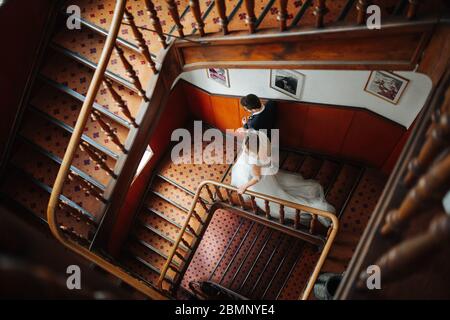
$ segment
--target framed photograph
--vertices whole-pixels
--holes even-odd
[[[270,79],[270,87],[275,90],[299,100],[301,99],[305,80],[305,75],[293,70],[271,70]]]
[[[207,71],[207,77],[219,83],[224,86],[229,88],[230,86],[229,76],[228,69],[214,68],[208,68]]]
[[[367,82],[364,90],[367,92],[387,101],[395,105],[398,103],[409,82],[409,80],[393,73],[384,71],[372,71]]]

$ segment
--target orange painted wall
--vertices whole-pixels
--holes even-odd
[[[288,101],[278,101],[277,121],[280,132],[280,142],[282,146],[297,149],[304,149],[361,162],[382,169],[389,174],[406,140],[404,135],[408,132],[404,127],[367,110],[359,108],[347,108],[338,106]],[[240,127],[242,118],[246,113],[239,105],[239,97],[212,95],[182,80],[182,85],[187,98],[190,111],[195,117],[223,130]]]

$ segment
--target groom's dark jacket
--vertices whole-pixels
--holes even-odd
[[[270,134],[269,130],[274,128],[276,119],[276,101],[269,100],[265,105],[264,109],[261,113],[254,115],[248,116],[247,123],[243,124],[245,129],[254,129],[256,130],[267,129],[270,138]]]

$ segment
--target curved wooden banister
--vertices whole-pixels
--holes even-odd
[[[72,135],[65,153],[54,184],[50,198],[47,211],[47,220],[51,231],[56,238],[65,246],[114,275],[118,277],[144,294],[154,299],[168,299],[156,290],[136,279],[119,267],[112,263],[100,257],[94,253],[65,237],[62,233],[56,220],[56,210],[63,187],[68,176],[71,164],[78,148],[86,124],[91,114],[93,103],[103,79],[112,51],[114,47],[123,16],[126,3],[126,0],[117,0],[111,25],[100,59],[87,93]]]
[[[306,287],[299,299],[306,300],[310,294],[335,238],[338,231],[339,222],[336,216],[329,212],[318,209],[295,203],[248,190],[244,193],[252,199],[256,198],[264,200],[265,203],[270,202],[278,204],[282,207],[288,207],[307,212],[313,215],[319,216],[330,219],[332,223],[329,230],[326,241],[321,253],[318,261],[309,279]],[[172,260],[176,254],[177,249],[180,243],[184,240],[183,236],[186,230],[190,227],[189,223],[194,215],[196,205],[199,200],[204,188],[211,191],[211,187],[217,190],[217,188],[223,188],[228,194],[232,192],[237,192],[237,188],[233,187],[233,186],[210,180],[205,180],[199,184],[185,222],[174,244],[165,264],[162,269],[157,285],[160,290],[163,290],[163,283],[167,273],[171,265]],[[249,213],[249,217],[253,214]],[[219,199],[219,201],[224,201]]]

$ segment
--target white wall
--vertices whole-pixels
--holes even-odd
[[[410,81],[398,104],[394,105],[364,91],[370,71],[313,70],[297,70],[306,76],[303,93],[301,101],[328,104],[366,108],[398,123],[408,128],[412,123],[424,105],[432,87],[432,82],[426,75],[414,72],[394,72],[399,75],[410,80]],[[296,100],[269,87],[270,70],[256,69],[229,69],[230,89],[208,78],[205,70],[198,70],[182,73],[181,78],[211,93],[241,96],[252,93],[264,98],[275,98],[287,100]]]

